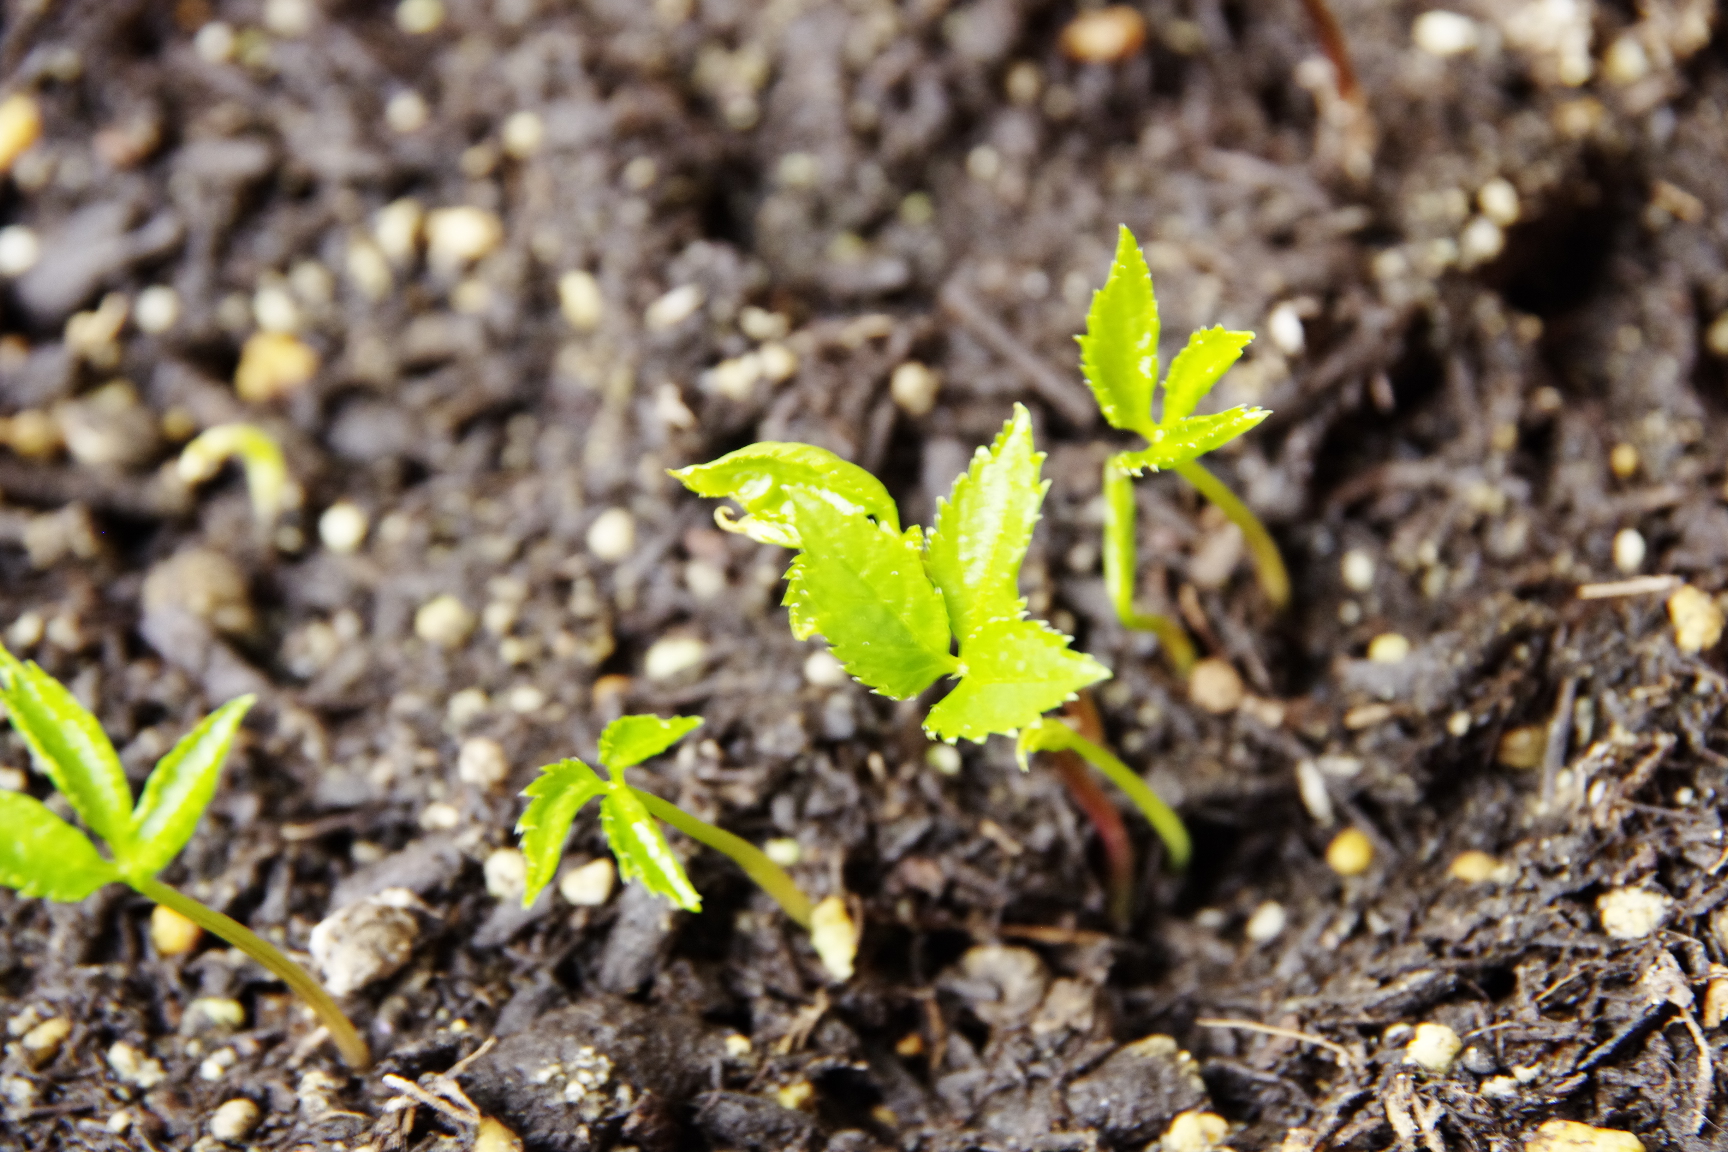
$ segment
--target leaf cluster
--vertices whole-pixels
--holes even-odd
[[[626,784],[625,770],[661,753],[702,723],[701,718],[629,715],[609,723],[599,739],[599,760],[610,778],[603,778],[581,759],[566,759],[542,768],[540,776],[522,793],[531,800],[517,826],[527,867],[527,883],[522,906],[529,907],[555,875],[574,817],[590,799],[601,799],[601,829],[616,858],[623,879],[637,879],[650,890],[689,912],[699,911],[702,902],[645,801],[646,795]]]
[[[94,716],[60,683],[32,662],[22,662],[0,646],[0,698],[15,730],[25,739],[37,768],[46,775],[87,827],[107,845],[111,859],[103,858],[92,839],[30,795],[0,791],[0,883],[26,894],[64,902],[79,901],[108,882],[146,880],[161,871],[186,845],[217,787],[221,767],[241,723],[256,698],[248,695],[227,703],[207,717],[155,765],[136,804],[116,751]]]
[[[1116,464],[1129,474],[1168,469],[1193,461],[1257,426],[1271,413],[1259,407],[1239,406],[1214,414],[1197,416],[1192,413],[1253,338],[1252,332],[1226,330],[1219,326],[1192,332],[1184,348],[1172,361],[1162,383],[1161,412],[1154,418],[1154,398],[1158,391],[1160,322],[1150,271],[1133,235],[1124,225],[1106,284],[1095,292],[1088,314],[1088,332],[1078,337],[1083,372],[1109,425],[1142,435],[1148,447],[1116,456]]]
[[[822,449],[795,443],[765,442],[671,473],[700,495],[735,499],[747,514],[737,521],[717,512],[717,523],[761,541],[801,549],[786,576],[792,631],[801,639],[820,632],[849,674],[881,693],[900,700],[915,696],[946,675],[959,683],[930,710],[924,729],[940,739],[982,741],[991,733],[1013,734],[1110,672],[1094,659],[1069,647],[1070,637],[1029,616],[1017,580],[1048,485],[1040,476],[1044,454],[1035,450],[1028,411],[1019,405],[989,448],[981,447],[938,507],[934,527],[901,529],[893,501],[876,477]]]

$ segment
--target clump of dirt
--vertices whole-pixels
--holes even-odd
[[[10,160],[0,220],[0,616],[5,640],[91,704],[137,777],[204,712],[241,691],[261,696],[214,807],[170,878],[295,952],[332,912],[389,891],[407,958],[346,1001],[381,1063],[351,1076],[278,983],[221,946],[178,960],[154,955],[143,902],[111,890],[73,907],[0,896],[4,1127],[23,1146],[207,1147],[219,1104],[251,1100],[255,1148],[466,1147],[485,1111],[539,1148],[1264,1148],[1511,1147],[1554,1117],[1639,1133],[1647,1148],[1717,1147],[1728,1101],[1714,1083],[1728,994],[1722,649],[1680,647],[1664,599],[1684,581],[1717,605],[1728,583],[1728,264],[1728,78],[1710,4],[1464,3],[1452,11],[1335,0],[1373,133],[1343,96],[1302,4],[1142,0],[1146,41],[1117,62],[1075,62],[1059,46],[1076,6],[1039,0],[588,0],[12,2],[0,32],[6,86],[40,109],[41,137]],[[1107,735],[1196,831],[1196,865],[1173,876],[1132,817],[1141,885],[1129,930],[1113,928],[1097,838],[1050,771],[1018,772],[1003,742],[930,756],[916,708],[838,681],[777,607],[785,553],[722,532],[664,471],[764,438],[815,442],[879,473],[915,523],[1019,400],[1032,407],[1053,485],[1023,581],[1027,598],[1115,671],[1097,697]],[[1173,612],[1246,687],[1233,709],[1198,708],[1147,637],[1118,626],[1099,576],[1099,466],[1111,447],[1078,374],[1073,342],[1122,222],[1147,244],[1170,354],[1192,327],[1220,323],[1261,333],[1214,401],[1264,403],[1276,415],[1213,465],[1275,530],[1296,582],[1290,610],[1267,609],[1233,528],[1168,476],[1138,483],[1144,602]],[[538,765],[591,750],[602,725],[625,710],[702,714],[701,732],[633,780],[754,841],[795,840],[800,884],[855,897],[865,927],[856,978],[831,987],[806,940],[723,859],[691,852],[700,916],[586,879],[523,910],[489,878]],[[198,429],[243,418],[282,442],[299,498],[262,534],[237,474],[189,490],[171,461]],[[1342,828],[1365,835],[1372,861],[1340,876],[1326,849]],[[0,784],[47,795],[9,732]],[[606,854],[586,816],[569,849],[571,869]]]

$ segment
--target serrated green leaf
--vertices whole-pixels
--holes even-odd
[[[1194,460],[1252,429],[1272,414],[1269,410],[1246,406],[1239,406],[1217,414],[1186,418],[1170,429],[1157,428],[1149,438],[1152,442],[1147,449],[1119,454],[1115,459],[1124,471],[1138,476],[1144,469],[1163,470]]]
[[[688,879],[681,862],[671,849],[657,823],[632,788],[624,786],[610,789],[602,800],[602,828],[618,862],[619,872],[625,880],[638,879],[651,891],[664,897],[685,911],[698,912],[701,908],[701,898]]]
[[[556,872],[571,825],[579,809],[589,800],[608,791],[608,785],[588,765],[577,759],[566,759],[542,768],[541,773],[522,794],[532,800],[516,826],[527,867],[527,878],[523,906],[529,908]]]
[[[1240,357],[1244,348],[1255,338],[1253,332],[1227,330],[1216,326],[1191,333],[1187,344],[1173,361],[1164,382],[1160,427],[1168,429],[1190,416],[1199,401],[1206,396],[1221,377]]]
[[[1088,313],[1086,334],[1079,337],[1083,372],[1107,421],[1116,428],[1147,433],[1154,425],[1150,408],[1158,372],[1159,319],[1151,275],[1143,256],[1130,231],[1123,225],[1111,269],[1103,287],[1095,292]]]
[[[975,634],[962,649],[963,676],[958,686],[934,706],[923,724],[926,731],[943,740],[963,738],[981,743],[990,734],[1012,734],[1037,720],[1043,713],[1069,699],[1082,688],[1109,677],[1110,671],[1089,655],[1071,650],[1070,638],[1037,620],[1002,621]]]
[[[883,484],[867,471],[822,448],[800,443],[764,441],[746,446],[710,462],[669,472],[700,496],[734,499],[747,511],[745,519],[722,524],[762,542],[793,548],[801,546],[789,505],[789,490],[795,486],[813,490],[841,511],[859,511],[899,530],[897,509]]]
[[[797,529],[805,548],[793,617],[808,622],[827,639],[832,652],[850,674],[882,693],[901,700],[915,695],[958,664],[950,652],[949,624],[941,595],[931,583],[912,538],[856,512],[845,513],[813,491],[797,487],[790,489]]]
[[[805,557],[802,553],[794,558],[785,575],[787,587],[781,604],[789,609],[789,625],[794,638],[801,641],[808,639],[817,632],[817,625],[808,608],[809,598],[804,582]]]
[[[938,501],[936,524],[929,537],[925,566],[943,596],[952,627],[964,647],[968,636],[994,619],[1019,619],[1025,612],[1018,590],[1019,573],[1049,482],[1038,480],[1044,454],[1035,450],[1029,413],[1017,403],[1012,415],[989,448],[978,448],[967,471],[955,480],[948,499]]]
[[[214,795],[224,760],[244,717],[256,699],[249,694],[221,706],[184,737],[154,767],[130,820],[132,843],[123,850],[116,848],[117,862],[128,872],[152,877],[174,859],[189,840]]]
[[[118,853],[129,844],[133,799],[126,776],[112,745],[95,717],[61,684],[34,664],[21,662],[0,647],[0,693],[14,728],[23,736],[39,769],[46,774],[89,828],[102,837]]]
[[[81,900],[96,889],[119,878],[117,869],[101,857],[88,837],[49,810],[42,802],[22,793],[0,792],[0,885],[16,889],[23,895],[70,903]]]
[[[598,750],[601,763],[614,776],[664,751],[702,723],[702,718],[677,716],[666,718],[653,715],[630,715],[619,717],[607,725],[600,738]]]

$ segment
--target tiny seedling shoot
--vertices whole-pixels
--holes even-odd
[[[261,530],[268,531],[274,524],[280,510],[290,499],[291,483],[282,449],[268,432],[253,424],[230,423],[211,427],[196,437],[183,449],[176,466],[180,478],[188,484],[198,484],[213,477],[230,458],[238,458],[241,462],[255,518]]]
[[[787,574],[786,602],[794,635],[802,640],[819,632],[851,676],[895,700],[916,697],[945,675],[958,681],[923,721],[926,732],[937,739],[983,741],[992,734],[1018,735],[1021,766],[1030,752],[1059,749],[1076,751],[1126,791],[1165,842],[1172,864],[1180,868],[1189,856],[1189,840],[1177,816],[1122,761],[1045,714],[1111,674],[1098,660],[1070,648],[1070,638],[1041,620],[1030,619],[1018,589],[1019,573],[1049,482],[1040,478],[1043,454],[1035,450],[1029,413],[1019,404],[991,446],[980,449],[938,506],[933,529],[901,528],[897,509],[884,486],[868,472],[823,449],[798,443],[761,442],[672,474],[700,496],[734,499],[746,512],[741,520],[717,509],[717,524],[760,541],[800,549]]]
[[[363,1068],[369,1064],[367,1045],[325,989],[314,978],[275,947],[235,921],[155,878],[184,848],[215,792],[223,762],[254,697],[247,695],[221,706],[178,742],[154,767],[136,804],[119,758],[96,718],[51,676],[0,647],[0,699],[14,729],[25,739],[35,763],[89,829],[106,843],[111,858],[105,860],[89,837],[25,793],[0,792],[0,883],[27,896],[76,903],[110,882],[121,882],[233,945],[283,981],[311,1005],[350,1067]]]
[[[601,828],[625,881],[634,880],[685,911],[699,912],[702,901],[656,821],[662,822],[729,857],[797,923],[811,932],[813,944],[826,969],[839,981],[850,977],[857,940],[842,899],[834,896],[814,904],[785,871],[749,842],[691,815],[670,802],[626,783],[625,770],[662,753],[703,722],[698,717],[627,715],[608,723],[599,740],[598,757],[608,776],[604,779],[582,760],[568,758],[545,767],[523,794],[531,800],[517,827],[528,871],[522,906],[529,908],[556,873],[575,815],[591,798],[601,799]]]
[[[1109,277],[1091,301],[1086,334],[1079,337],[1082,369],[1107,422],[1115,428],[1140,434],[1148,447],[1112,454],[1103,467],[1105,510],[1103,561],[1107,591],[1124,626],[1157,634],[1172,664],[1184,673],[1195,661],[1194,647],[1179,624],[1167,617],[1137,612],[1133,604],[1136,572],[1135,501],[1130,480],[1148,469],[1176,471],[1239,527],[1252,554],[1262,591],[1276,608],[1289,601],[1289,577],[1276,545],[1257,517],[1219,480],[1201,465],[1198,458],[1252,429],[1271,414],[1265,409],[1241,405],[1216,414],[1196,416],[1192,413],[1254,337],[1252,333],[1213,328],[1193,332],[1162,381],[1162,412],[1154,419],[1153,402],[1159,374],[1159,318],[1151,275],[1142,253],[1128,229],[1123,226]]]

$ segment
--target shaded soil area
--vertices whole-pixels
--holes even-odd
[[[1637,1132],[1648,1149],[1722,1148],[1728,971],[1723,650],[1681,651],[1659,592],[1580,600],[1580,585],[1670,573],[1715,598],[1728,589],[1728,55],[1702,1],[1460,0],[1438,24],[1418,4],[1336,0],[1369,120],[1343,99],[1297,0],[1141,0],[1147,42],[1117,63],[1076,63],[1057,44],[1076,6],[1027,0],[405,0],[7,0],[0,41],[5,88],[36,99],[44,126],[0,191],[0,618],[7,646],[59,676],[98,713],[136,781],[202,714],[242,691],[261,695],[213,808],[168,878],[298,954],[331,912],[391,891],[406,962],[346,1001],[380,1063],[350,1075],[279,983],[222,946],[158,956],[147,903],[113,887],[74,907],[0,896],[1,1131],[18,1148],[205,1148],[218,1104],[251,1099],[256,1149],[467,1148],[476,1125],[410,1098],[495,1038],[454,1082],[535,1149],[1205,1149],[1170,1126],[1178,1112],[1216,1113],[1233,1149],[1513,1148],[1554,1117]],[[1115,672],[1095,695],[1108,739],[1193,827],[1197,862],[1175,876],[1131,813],[1140,879],[1131,925],[1111,923],[1098,839],[1047,764],[1019,773],[1006,740],[931,757],[922,712],[839,682],[778,606],[786,553],[727,534],[664,472],[764,438],[818,443],[878,473],[915,523],[1019,400],[1032,408],[1052,487],[1022,582],[1029,601]],[[1170,475],[1139,481],[1143,603],[1174,613],[1245,685],[1233,708],[1201,709],[1146,636],[1119,627],[1099,576],[1100,463],[1117,445],[1090,405],[1072,344],[1123,223],[1147,245],[1170,355],[1201,324],[1261,333],[1211,402],[1264,404],[1275,416],[1210,464],[1270,525],[1293,572],[1293,605],[1269,610],[1233,528]],[[848,894],[864,928],[856,977],[831,986],[804,936],[725,860],[680,841],[705,910],[681,914],[628,885],[587,906],[554,892],[521,911],[495,859],[539,764],[592,751],[603,723],[624,711],[701,714],[703,729],[632,779],[757,843],[778,838],[813,895]],[[262,535],[237,472],[190,489],[172,468],[180,442],[237,418],[265,426],[284,446],[299,499]],[[1439,1072],[1406,1061],[1423,1024],[1452,1028],[1464,1049]],[[1341,877],[1325,849],[1348,826],[1373,846],[1367,871]],[[49,793],[11,732],[0,737],[6,786]],[[593,814],[578,819],[569,867],[606,855]],[[44,1051],[24,1038],[59,1017],[71,1030]]]

